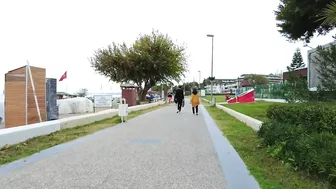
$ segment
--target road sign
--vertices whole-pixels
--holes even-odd
[[[94,106],[98,108],[105,107],[112,107],[112,95],[95,95],[94,98]]]
[[[201,97],[205,97],[206,96],[205,91],[206,90],[201,90]]]

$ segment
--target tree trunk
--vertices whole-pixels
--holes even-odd
[[[151,87],[145,86],[143,90],[142,88],[139,92],[138,97],[139,95],[139,100],[141,101],[145,101],[146,100],[146,96],[148,91],[150,88]]]
[[[147,91],[142,90],[139,94],[139,100],[141,101],[145,101],[146,99],[146,97]]]
[[[164,91],[164,98],[167,99],[168,93],[168,88],[165,88]]]

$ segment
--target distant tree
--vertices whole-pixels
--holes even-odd
[[[279,28],[279,32],[289,40],[291,41],[302,40],[309,42],[311,37],[313,37],[316,31],[319,35],[324,35],[333,29],[335,25],[330,22],[323,23],[323,13],[321,18],[321,12],[326,8],[328,4],[332,3],[335,0],[310,0],[312,1],[304,0],[280,0],[280,5],[279,3],[278,8],[275,12],[277,22],[278,21],[277,25]]]
[[[169,90],[174,84],[171,82],[166,82],[168,83],[158,84],[152,87],[151,88],[152,91],[162,91],[162,89],[165,91]]]
[[[312,101],[311,97],[312,97],[308,89],[308,86],[307,79],[300,77],[288,66],[288,68],[287,66],[289,76],[288,77],[286,82],[280,87],[280,91],[281,91],[285,100],[290,103],[301,102]]]
[[[83,97],[87,96],[88,90],[89,89],[84,88],[80,89],[77,93],[77,94],[79,97]]]
[[[265,76],[254,74],[250,74],[245,77],[244,78],[245,81],[249,81],[248,82],[253,84],[254,85],[264,85],[269,83],[269,81]]]
[[[321,85],[319,86],[320,90],[324,90],[332,92],[336,92],[336,45],[331,45],[333,46],[326,48],[321,47],[323,46],[318,46],[317,49],[318,56],[314,56],[311,63],[318,64],[318,68],[317,71],[320,75],[319,78],[321,82]]]
[[[294,70],[301,67],[305,67],[305,65],[303,61],[302,55],[299,48],[298,47],[294,53],[292,60],[292,62],[289,67],[286,68],[290,71],[293,70]]]
[[[203,80],[203,86],[206,86],[211,84],[211,82],[209,78],[207,78]]]
[[[169,36],[162,34],[157,31],[152,31],[151,35],[140,35],[138,39],[129,48],[125,43],[121,45],[117,45],[113,43],[106,48],[102,49],[98,49],[90,59],[91,65],[95,71],[107,77],[112,81],[120,83],[127,82],[133,82],[139,89],[139,99],[143,101],[144,100],[149,89],[159,83],[163,83],[175,81],[179,81],[187,69],[185,47],[175,44]]]

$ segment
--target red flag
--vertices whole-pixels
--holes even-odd
[[[62,81],[67,78],[67,70],[61,77],[59,80],[60,81]]]

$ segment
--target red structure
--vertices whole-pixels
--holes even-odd
[[[230,103],[228,104],[233,103],[246,103],[255,102],[255,96],[254,89],[252,89],[250,90],[245,92],[241,94],[234,98],[230,99],[226,102]]]
[[[125,84],[120,86],[122,91],[122,95],[121,96],[126,99],[126,102],[130,108],[130,106],[135,106],[136,104],[136,98],[137,93],[136,86],[129,84]]]

